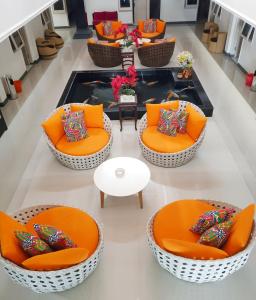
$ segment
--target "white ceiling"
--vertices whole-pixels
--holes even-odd
[[[246,20],[252,25],[256,25],[256,0],[213,0],[217,3],[218,3],[224,8],[245,20]]]
[[[21,27],[50,6],[58,0],[0,0],[0,42],[6,38],[12,33]]]

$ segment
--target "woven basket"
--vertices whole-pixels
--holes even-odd
[[[253,227],[250,240],[246,248],[237,254],[224,259],[208,260],[198,260],[190,259],[175,255],[160,248],[156,243],[154,239],[152,226],[155,215],[155,213],[150,219],[147,226],[147,233],[149,245],[160,266],[176,277],[183,280],[198,283],[211,282],[221,280],[240,269],[245,265],[252,250],[255,244],[255,239],[256,235],[255,231],[255,227]],[[217,208],[232,208],[235,210],[235,214],[242,210],[229,204],[223,202],[211,201],[206,201]]]
[[[63,153],[56,149],[47,135],[44,130],[44,136],[46,140],[48,146],[51,151],[56,158],[65,166],[70,168],[79,170],[88,169],[94,168],[101,164],[109,156],[113,141],[112,130],[112,125],[110,120],[104,112],[104,128],[109,134],[109,140],[106,146],[99,151],[93,154],[85,156],[74,156]],[[70,112],[70,103],[62,106],[66,112]],[[71,103],[77,105],[84,106],[88,104],[76,103]],[[57,111],[58,108],[52,112],[48,118]]]
[[[72,288],[81,283],[96,269],[100,260],[103,249],[103,235],[101,226],[95,221],[97,223],[99,231],[99,243],[94,253],[89,258],[77,265],[65,269],[53,271],[33,271],[25,269],[0,256],[0,260],[5,270],[9,275],[11,279],[25,287],[29,288],[38,293],[60,292]],[[34,216],[45,210],[57,206],[53,205],[45,205],[41,206],[37,206],[26,208],[12,215],[16,220],[23,224],[25,224]]]
[[[186,149],[179,152],[173,153],[162,153],[154,151],[147,147],[143,142],[141,137],[143,132],[147,127],[147,114],[145,114],[139,122],[138,129],[138,137],[140,146],[142,150],[143,156],[150,162],[155,165],[162,167],[178,167],[183,165],[190,161],[193,158],[202,142],[205,134],[205,127],[202,131],[197,141],[190,147]],[[179,101],[179,109],[185,110],[186,105],[190,102],[184,101]],[[204,116],[204,114],[201,109],[194,104],[190,103],[198,112]]]

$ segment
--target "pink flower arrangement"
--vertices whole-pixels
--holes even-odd
[[[120,94],[120,90],[125,87],[126,88],[128,89],[136,86],[137,80],[137,72],[134,65],[131,65],[126,71],[127,76],[123,76],[117,75],[113,80],[112,78],[111,85],[112,87],[115,100],[118,101],[119,99]]]
[[[121,33],[125,35],[124,40],[126,40],[126,43],[124,44],[128,44],[128,42],[130,42],[131,45],[133,41],[136,45],[137,48],[139,45],[138,38],[140,38],[142,37],[141,32],[137,29],[135,29],[130,32],[128,30],[128,25],[126,24],[122,24],[115,33],[115,37],[118,33]],[[129,36],[131,39],[129,40]]]
[[[137,48],[139,45],[138,38],[141,38],[142,36],[140,31],[136,28],[137,29],[135,29],[129,33],[129,36],[131,36],[133,41],[134,42],[135,42]]]

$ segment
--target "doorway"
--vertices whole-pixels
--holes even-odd
[[[199,3],[197,19],[197,21],[205,21],[209,18],[208,17],[210,6],[210,0],[200,0]]]
[[[134,13],[134,23],[137,24],[138,22],[138,20],[144,20],[148,18],[149,12],[149,0],[135,0],[133,1],[134,9],[133,7]]]
[[[150,18],[156,19],[160,19],[161,2],[161,0],[150,0]]]

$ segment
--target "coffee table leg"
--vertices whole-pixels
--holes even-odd
[[[142,192],[141,190],[138,194],[140,206],[141,209],[143,209],[143,201]]]
[[[104,192],[100,191],[101,207],[102,208],[104,208]]]

